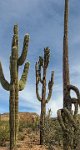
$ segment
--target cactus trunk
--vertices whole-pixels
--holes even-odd
[[[9,118],[11,119],[9,120],[10,122],[10,150],[14,150],[15,146],[15,89],[14,85],[12,85],[12,89],[10,91],[10,115],[9,113],[10,117]]]
[[[45,122],[46,110],[46,106],[44,102],[42,102],[41,105],[41,110],[40,123],[40,145],[43,145],[45,142]]]
[[[18,110],[18,93],[19,89],[17,81],[15,84],[16,89],[15,87],[15,94],[16,92],[15,97],[15,131],[16,129],[15,136],[15,141],[17,141],[18,137],[17,138],[18,134],[18,129],[19,125],[18,112],[19,108]]]
[[[18,66],[16,69],[17,71],[17,75],[16,73],[17,77],[16,75],[15,88],[15,132],[16,130],[15,135],[15,141],[17,141],[18,137],[17,138],[18,134],[18,130],[19,124],[18,111],[18,103],[19,93],[18,95],[19,91],[18,80]]]
[[[45,101],[46,97],[46,70],[44,67],[43,74],[43,80],[42,91],[42,95],[41,108],[41,117],[40,122],[41,120],[40,125],[40,145],[43,145],[45,142],[45,123],[46,109],[46,105]]]

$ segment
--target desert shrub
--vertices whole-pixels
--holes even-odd
[[[19,132],[23,132],[23,128],[27,128],[27,126],[26,122],[24,122],[20,121],[19,124]]]
[[[25,135],[21,133],[19,133],[18,138],[21,142],[22,141],[25,139]]]
[[[0,146],[5,146],[7,140],[8,142],[9,140],[9,122],[5,121],[1,121],[0,124]]]
[[[47,114],[45,122],[45,145],[47,145],[49,150],[53,150],[54,148],[54,146],[63,148],[63,132],[61,127],[57,119],[58,118],[54,118],[48,117],[50,115]],[[78,121],[76,122],[78,123],[77,126],[77,130],[75,130],[75,134],[76,133],[75,135],[73,131],[74,130],[72,127],[72,131],[69,132],[69,138],[72,139],[72,137],[75,142],[77,148],[78,147],[79,150],[80,148],[80,117],[79,119],[80,115],[78,115],[77,118]],[[74,136],[74,139],[73,137]]]
[[[39,125],[39,118],[36,118],[33,122],[25,121],[20,121],[19,126],[19,131],[22,132],[23,132],[24,128],[30,128],[34,131],[36,131]]]
[[[62,130],[57,120],[57,118],[51,118],[51,115],[49,114],[46,115],[45,124],[45,145],[47,145],[49,150],[53,150],[55,145],[57,146],[61,146],[62,142],[62,138],[63,138],[62,134]]]
[[[22,132],[23,132],[24,129],[28,128],[32,128],[33,124],[32,126],[32,123],[25,121],[24,122],[20,121],[19,126],[19,131]]]
[[[39,118],[36,118],[35,120],[31,125],[32,130],[35,131],[39,130],[40,122]]]

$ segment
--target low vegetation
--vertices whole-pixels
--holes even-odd
[[[9,122],[7,121],[1,121],[0,124],[0,146],[5,146],[7,141],[9,141]]]
[[[62,142],[62,132],[58,122],[56,118],[55,119],[51,118],[48,118],[46,115],[45,131],[45,147],[50,150],[53,149],[54,146],[61,146]],[[35,141],[37,145],[39,145],[40,141],[39,137],[40,133],[39,117],[38,116],[35,120],[35,121],[30,122],[26,120],[22,121],[19,122],[19,137],[18,135],[19,142],[24,142],[24,141],[27,137],[30,138],[30,142],[33,144],[35,144]],[[9,144],[9,122],[7,121],[1,121],[0,124],[0,144],[1,148],[3,146],[5,146],[6,148],[7,144]]]

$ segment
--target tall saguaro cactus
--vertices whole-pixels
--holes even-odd
[[[35,66],[36,74],[36,94],[38,99],[41,103],[41,109],[40,124],[40,144],[43,145],[44,143],[45,138],[44,137],[44,131],[45,121],[46,109],[46,105],[49,101],[51,97],[52,93],[53,81],[54,73],[52,70],[51,79],[48,84],[49,94],[48,92],[48,96],[46,99],[46,93],[47,95],[46,88],[46,75],[49,62],[50,54],[50,50],[48,47],[44,49],[44,58],[40,56],[38,62],[37,61]],[[42,85],[42,94],[40,97],[39,90],[39,83],[43,84]]]
[[[69,72],[69,68],[68,53],[68,6],[69,0],[65,0],[65,4],[64,19],[64,30],[63,45],[63,107],[65,107],[70,111],[71,111],[72,105],[73,103],[75,106],[75,113],[77,113],[78,109],[78,103],[80,106],[80,99],[79,92],[78,88],[72,85],[70,85]],[[71,98],[70,93],[71,89],[72,90],[76,93],[77,97],[78,98]]]
[[[75,116],[77,115],[78,111],[78,104],[80,107],[80,94],[78,88],[72,85],[70,85],[69,70],[68,52],[68,6],[69,0],[65,0],[65,4],[64,17],[64,29],[63,46],[63,109],[59,110],[58,111],[58,119],[63,131],[63,149],[65,150],[70,149],[72,150],[72,146],[75,150],[74,146],[75,148],[74,144],[75,130],[76,125],[74,125],[74,122],[76,122],[76,118]],[[72,98],[70,95],[70,91],[73,90],[76,94],[77,98]],[[73,137],[69,139],[70,135],[70,131],[69,133],[70,130],[73,134]],[[72,104],[74,104],[74,115],[72,112]],[[73,129],[74,127],[74,131]],[[72,142],[72,145],[71,144]]]
[[[0,65],[0,75],[1,83],[4,89],[8,91],[10,91],[10,150],[14,150],[15,145],[16,143],[18,132],[18,120],[19,122],[18,117],[18,96],[20,90],[21,92],[24,88],[26,83],[29,67],[29,62],[26,62],[24,66],[23,72],[20,80],[19,81],[18,76],[19,66],[21,66],[23,64],[26,59],[27,54],[28,50],[29,36],[28,34],[25,35],[24,40],[22,53],[20,57],[18,55],[18,26],[16,25],[14,25],[14,29],[13,31],[14,33],[12,43],[12,47],[10,59],[10,83],[8,83],[8,82],[5,78],[3,72],[1,62]]]

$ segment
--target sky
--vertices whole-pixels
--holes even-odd
[[[41,104],[38,100],[36,96],[36,88],[35,83],[36,85],[35,70],[35,64],[38,59],[39,56],[43,56],[44,52],[44,48],[48,46],[50,49],[50,61],[49,66],[47,72],[47,84],[50,79],[51,75],[51,71],[54,70],[54,82],[51,100],[49,102],[47,105],[47,111],[51,108],[53,117],[57,115],[57,110],[63,107],[63,95],[62,70],[62,66],[63,44],[63,32],[64,28],[63,24],[64,16],[64,0],[10,0],[0,0],[0,60],[2,64],[4,74],[6,79],[10,82],[9,62],[9,58],[11,53],[11,45],[13,33],[13,26],[18,23],[19,31],[19,55],[21,54],[23,43],[24,36],[27,32],[30,36],[30,40],[29,44],[28,53],[26,60],[30,62],[30,67],[27,82],[24,90],[20,92],[19,93],[19,111],[24,112],[35,112],[39,114],[40,114],[40,108]],[[69,3],[69,60],[70,76],[70,80],[71,84],[77,86],[80,90],[80,77],[79,79],[80,73],[80,0],[74,1],[76,0],[70,0]],[[0,84],[0,113],[9,112],[9,92],[5,91]],[[19,78],[21,75],[23,70],[24,64],[19,69]],[[75,97],[75,93],[71,93],[72,97],[74,95]],[[41,92],[41,88],[40,91],[38,92]]]

